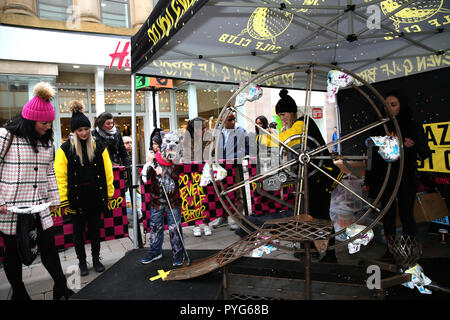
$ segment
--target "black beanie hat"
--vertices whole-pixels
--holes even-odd
[[[84,105],[81,101],[77,100],[72,100],[69,104],[69,108],[72,112],[71,125],[71,131],[73,132],[79,128],[82,127],[91,127],[91,124],[87,116],[84,115],[83,111],[85,110],[85,106]]]
[[[164,130],[160,128],[155,128],[151,134],[150,138],[151,142],[155,141],[160,147],[162,143],[162,138],[160,132],[161,132]],[[152,146],[150,146],[150,151],[152,148]]]
[[[288,91],[286,89],[282,89],[279,93],[279,95],[281,98],[276,105],[276,114],[278,114],[284,112],[292,112],[296,113],[297,111],[297,106],[294,100],[291,96],[288,95]]]

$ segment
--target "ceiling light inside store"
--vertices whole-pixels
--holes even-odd
[[[106,3],[103,3],[102,1],[101,5],[102,7],[106,7]]]
[[[74,70],[75,69],[79,69],[81,67],[78,65],[73,65]]]

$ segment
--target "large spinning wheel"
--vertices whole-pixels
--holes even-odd
[[[250,85],[264,86],[266,82],[276,77],[295,74],[295,79],[304,78],[306,92],[305,105],[302,111],[304,116],[303,130],[283,141],[277,136],[260,127],[259,130],[269,135],[279,146],[279,163],[262,172],[258,172],[255,176],[238,181],[231,186],[226,186],[220,181],[216,181],[211,166],[211,175],[212,183],[223,207],[242,229],[248,233],[247,237],[225,249],[213,257],[196,263],[189,267],[173,270],[167,279],[174,280],[191,278],[201,275],[225,265],[252,251],[258,245],[262,245],[275,239],[279,240],[278,248],[289,251],[312,252],[322,252],[343,246],[357,239],[378,223],[393,202],[400,184],[403,167],[403,146],[401,134],[397,121],[386,104],[383,97],[366,81],[352,72],[332,65],[314,62],[307,62],[284,65],[259,75],[246,85],[241,87],[234,93],[220,113],[214,132],[222,132],[227,114],[235,112],[252,123],[255,121],[233,106],[237,96]],[[354,139],[361,135],[366,134],[373,128],[382,127],[387,136],[389,132],[386,124],[391,120],[398,135],[400,148],[399,170],[396,174],[394,189],[385,207],[380,207],[379,203],[388,183],[392,166],[389,162],[382,187],[375,199],[369,201],[358,192],[350,188],[324,170],[321,161],[334,159],[329,150],[333,145]],[[350,85],[367,100],[373,110],[376,120],[369,124],[343,136],[336,141],[322,145],[313,137],[309,135],[310,118],[307,111],[310,106],[312,89],[320,82],[326,86],[327,76],[330,70],[339,70],[353,77],[359,84]],[[347,240],[337,242],[333,246],[328,245],[329,240],[345,232],[345,229],[332,233],[332,221],[312,218],[309,214],[310,199],[308,181],[319,172],[351,193],[369,207],[365,213],[354,223],[358,224],[370,214],[376,213],[376,218],[366,228]],[[281,173],[295,188],[295,202],[289,205],[283,198],[274,196],[261,189],[257,189],[261,194],[292,208],[294,212],[293,217],[268,221],[262,226],[257,226],[238,210],[230,197],[230,193],[241,189],[254,182],[260,183],[267,178]],[[211,145],[210,158],[213,165],[220,165],[221,151],[217,135]],[[366,159],[363,155],[359,156],[343,154],[339,158],[344,160]],[[384,107],[387,111],[387,118],[379,110]],[[250,225],[254,230],[248,229]]]

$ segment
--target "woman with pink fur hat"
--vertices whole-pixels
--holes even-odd
[[[50,101],[56,93],[49,83],[41,82],[34,87],[34,96],[23,108],[22,112],[3,128],[0,128],[0,234],[3,238],[6,249],[3,263],[6,276],[12,288],[12,300],[30,300],[22,279],[22,259],[17,244],[17,223],[20,210],[14,208],[35,208],[36,213],[37,233],[36,241],[39,248],[42,262],[54,281],[53,294],[53,299],[68,298],[75,293],[67,288],[66,280],[54,242],[54,236],[53,219],[50,212],[59,207],[60,201],[53,163],[54,152],[52,123],[55,118],[55,111]]]

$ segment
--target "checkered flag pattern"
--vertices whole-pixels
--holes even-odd
[[[180,193],[182,200],[182,226],[188,226],[197,225],[204,222],[207,223],[223,215],[225,210],[216,193],[214,187],[211,183],[202,188],[199,184],[203,169],[205,163],[192,162],[188,164],[183,164],[183,173],[180,177]],[[275,212],[288,209],[286,206],[274,200],[259,194],[254,190],[255,184],[251,187],[252,210],[254,214],[259,215],[264,213]],[[144,218],[143,225],[146,231],[150,233],[150,189],[151,181],[147,181],[146,185],[141,185],[142,210]],[[225,179],[220,182],[215,182],[219,185],[219,190],[221,191],[235,185],[234,178],[238,169],[238,164],[221,161],[221,166],[227,170],[227,175]],[[283,201],[294,203],[293,187],[288,187],[283,189]],[[249,164],[249,177],[256,176],[256,163],[254,161]],[[230,192],[228,196],[233,205],[237,207],[237,200],[235,196],[235,192]],[[281,198],[281,191],[268,192],[275,197]],[[233,209],[226,199],[223,199],[231,210]],[[165,218],[165,226],[167,229],[167,221]],[[220,186],[221,182],[223,187]]]
[[[200,181],[203,169],[204,163],[192,162],[188,164],[183,164],[183,173],[180,177],[179,181],[180,185],[180,193],[182,201],[182,206],[181,210],[182,218],[182,227],[191,226],[203,222],[208,222],[213,220],[218,217],[222,216],[224,209],[211,183],[205,187],[200,186]],[[146,184],[141,186],[142,211],[144,219],[143,226],[146,231],[150,233],[150,186],[152,182],[149,178]],[[222,182],[225,188],[234,184],[234,179],[236,167],[231,163],[223,163],[222,161],[221,166],[227,170],[227,176]],[[235,206],[237,205],[234,192],[230,192],[229,197]],[[165,227],[167,230],[167,220],[165,217]],[[231,209],[231,205],[228,207]]]
[[[120,167],[113,167],[115,193],[113,197],[109,202],[108,206],[110,210],[106,212],[101,213],[100,232],[101,241],[105,241],[128,237],[128,223],[126,210],[125,167]],[[55,244],[59,250],[73,246],[73,227],[71,222],[70,215],[65,214],[65,208],[61,208],[61,213],[54,217],[55,229]],[[89,239],[86,239],[86,243],[89,243]]]
[[[258,182],[254,182],[251,188],[252,210],[253,214],[258,215],[265,213],[273,213],[284,210],[289,208],[279,202],[260,194],[256,190],[257,183],[262,184],[262,179]],[[292,204],[295,202],[294,189],[293,185],[283,186],[282,190],[272,191],[264,191],[269,194],[284,201]],[[256,161],[251,162],[253,163],[249,163],[249,176],[252,177],[257,175]]]

